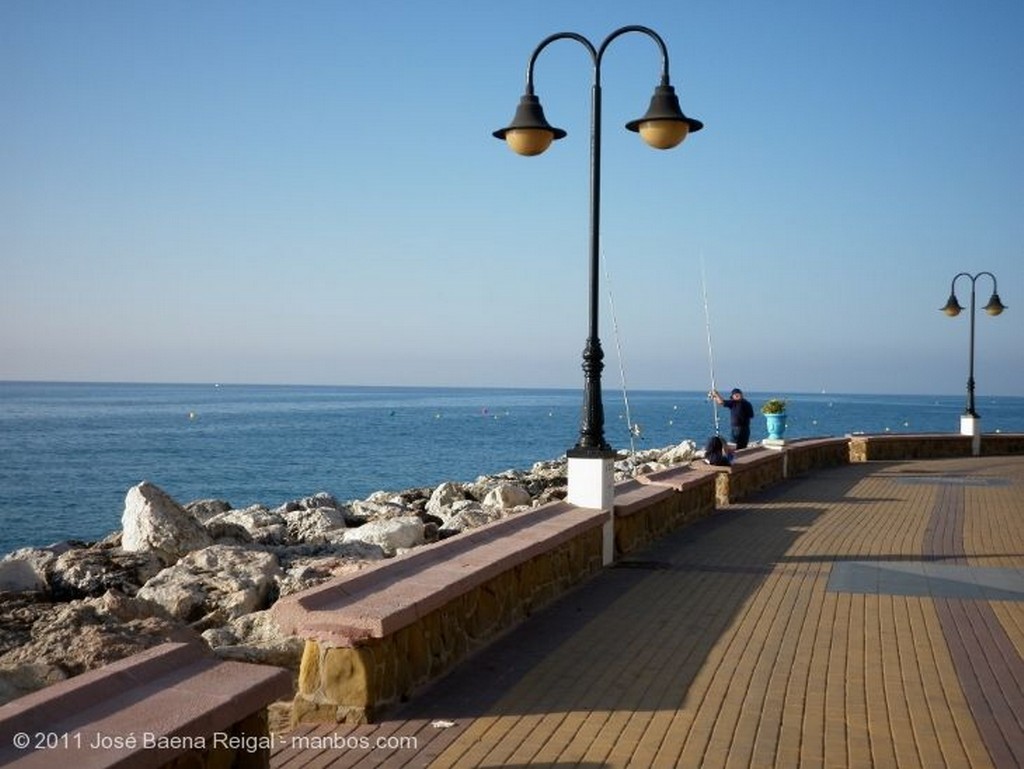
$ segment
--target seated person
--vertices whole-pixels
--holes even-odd
[[[733,458],[733,453],[729,452],[725,444],[720,436],[716,435],[708,440],[704,450],[704,460],[707,464],[712,465],[727,466],[731,465]]]

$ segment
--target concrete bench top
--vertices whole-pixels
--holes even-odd
[[[709,465],[701,459],[693,459],[693,468],[704,473],[727,473],[731,474],[766,463],[779,460],[783,453],[782,451],[759,447],[750,447],[736,452],[731,465]]]
[[[941,441],[968,442],[972,441],[972,436],[955,433],[899,433],[895,432],[881,433],[869,433],[857,432],[846,435],[845,441],[854,440],[887,441],[891,442],[900,441],[911,441],[917,443],[925,441]]]
[[[617,516],[625,516],[630,515],[661,500],[669,497],[675,492],[671,486],[654,483],[644,482],[638,478],[616,484],[614,491],[614,511]]]
[[[785,446],[785,450],[818,447],[831,444],[842,445],[847,445],[849,438],[842,436],[820,436],[816,437],[798,438],[787,442]]]
[[[346,646],[354,646],[367,639],[387,637],[489,580],[607,521],[608,512],[556,502],[488,524],[451,538],[427,545],[300,593],[280,599],[271,610],[283,632]]]
[[[196,643],[167,643],[29,694],[0,706],[0,765],[27,769],[63,766],[67,769],[147,769],[164,764],[199,743],[212,747],[216,735],[225,735],[225,730],[281,698],[290,697],[293,691],[291,675],[283,669],[216,659],[208,649]],[[15,735],[26,735],[27,747],[15,744]]]
[[[687,464],[658,471],[616,484],[614,488],[614,511],[617,516],[628,516],[670,497],[674,494],[704,483],[711,483],[712,479],[708,474],[697,471],[694,466]]]
[[[645,485],[665,487],[675,491],[681,491],[707,481],[705,474],[698,472],[698,467],[711,467],[704,464],[702,460],[692,460],[691,462],[640,476],[636,480]],[[618,501],[618,488],[616,488],[616,501]]]

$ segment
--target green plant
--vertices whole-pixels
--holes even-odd
[[[778,414],[785,413],[786,409],[786,400],[777,398],[771,398],[762,405],[761,410],[762,414]]]

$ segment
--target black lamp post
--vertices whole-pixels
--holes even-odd
[[[951,285],[951,294],[945,306],[940,310],[951,317],[957,316],[964,308],[959,305],[955,293],[955,285],[957,280],[962,277],[968,278],[971,284],[970,305],[969,375],[967,382],[967,399],[965,416],[975,419],[979,417],[975,409],[974,351],[975,327],[975,285],[978,278],[985,275],[992,279],[993,287],[993,292],[987,305],[983,308],[989,315],[996,316],[1002,313],[1006,307],[1002,304],[997,291],[996,277],[990,272],[983,271],[974,275],[964,272],[958,273],[953,279]]]
[[[661,84],[656,87],[647,114],[626,124],[626,129],[639,133],[646,143],[658,149],[669,149],[681,143],[689,133],[701,130],[703,123],[684,116],[669,78],[669,63],[666,45],[656,32],[644,26],[630,25],[615,30],[596,48],[586,37],[570,32],[557,33],[544,39],[531,54],[527,70],[525,93],[521,98],[511,125],[492,133],[495,137],[504,140],[515,153],[527,156],[538,155],[547,149],[553,140],[565,137],[567,132],[548,124],[538,98],[534,95],[533,76],[535,62],[543,49],[556,40],[571,39],[583,45],[591,53],[594,75],[592,91],[591,136],[589,333],[583,354],[584,388],[583,414],[579,442],[568,452],[570,457],[605,458],[614,453],[605,439],[601,383],[604,356],[598,334],[598,288],[601,140],[601,64],[605,50],[612,41],[625,33],[639,32],[654,40],[660,49],[662,58]]]

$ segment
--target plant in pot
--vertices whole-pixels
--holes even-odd
[[[765,402],[761,408],[761,412],[766,416],[766,425],[769,439],[777,441],[781,440],[786,428],[786,400],[778,398],[772,398]]]

